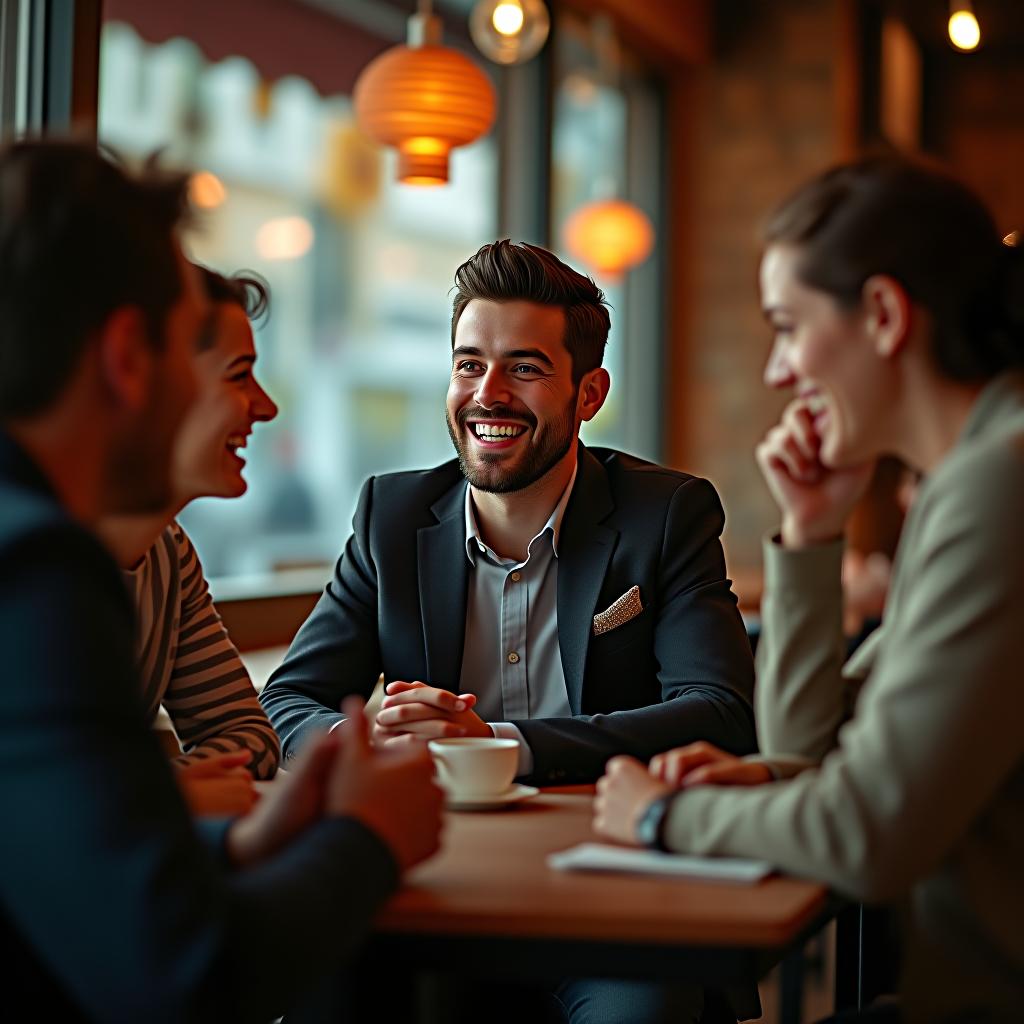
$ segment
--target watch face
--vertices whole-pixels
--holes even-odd
[[[663,821],[672,796],[664,796],[653,801],[644,812],[639,820],[637,827],[637,838],[646,847],[658,850],[665,850],[661,834]]]

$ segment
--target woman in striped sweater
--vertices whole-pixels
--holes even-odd
[[[138,663],[146,714],[154,720],[162,704],[172,722],[183,752],[175,760],[181,785],[193,812],[211,814],[245,813],[255,800],[252,779],[273,776],[280,760],[279,742],[262,708],[244,666],[215,609],[196,552],[175,516],[193,499],[206,496],[232,498],[245,493],[244,461],[239,453],[256,423],[273,419],[278,409],[254,377],[255,352],[250,321],[264,314],[269,298],[261,280],[241,275],[229,279],[205,267],[197,268],[212,304],[210,321],[196,357],[198,395],[177,438],[173,469],[175,500],[163,515],[110,518],[101,525],[101,533],[123,570],[138,613]]]

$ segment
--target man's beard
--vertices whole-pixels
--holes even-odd
[[[523,490],[547,474],[569,451],[576,441],[575,412],[578,392],[568,402],[563,413],[550,423],[541,443],[528,442],[529,448],[517,467],[505,469],[503,463],[507,456],[504,451],[490,452],[477,448],[470,457],[468,446],[473,443],[466,438],[466,420],[513,420],[527,423],[532,432],[536,426],[536,417],[524,410],[518,412],[509,407],[498,407],[488,410],[462,408],[456,415],[457,425],[453,425],[450,415],[446,415],[448,431],[458,456],[461,471],[471,486],[480,491],[492,493],[509,493]]]
[[[108,454],[106,468],[105,503],[110,514],[148,514],[165,510],[173,499],[172,468],[173,448],[186,407],[182,407],[170,388],[161,388],[132,426],[128,427],[112,446]]]

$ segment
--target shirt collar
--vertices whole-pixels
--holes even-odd
[[[570,480],[544,525],[531,540],[528,546],[528,550],[538,538],[550,532],[553,554],[558,558],[558,547],[563,517],[578,473],[578,460],[577,458]],[[481,537],[471,497],[471,486],[467,483],[465,491],[464,509],[466,544],[466,552],[471,564],[475,564],[476,553],[482,549],[488,552],[497,561],[502,561],[486,545]]]

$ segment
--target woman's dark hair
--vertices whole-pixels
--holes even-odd
[[[453,348],[458,322],[466,306],[473,299],[504,301],[520,300],[563,308],[567,317],[563,342],[572,359],[573,379],[577,385],[585,373],[601,365],[610,327],[610,319],[604,294],[591,279],[574,270],[545,249],[525,243],[514,243],[507,238],[483,246],[456,271],[451,330]]]
[[[228,277],[203,265],[196,264],[207,296],[213,303],[232,302],[239,306],[250,320],[256,322],[269,313],[269,286],[262,276],[252,271],[241,271]]]
[[[1005,243],[985,205],[965,186],[936,168],[898,156],[877,156],[833,168],[803,186],[772,213],[763,232],[766,244],[789,244],[799,248],[798,276],[805,284],[830,294],[842,308],[853,308],[861,303],[863,284],[874,274],[888,275],[899,281],[911,299],[929,312],[933,320],[933,355],[941,371],[956,380],[980,381],[1024,362],[1024,252]]]
[[[175,235],[187,217],[186,176],[162,173],[152,168],[141,174],[131,174],[90,144],[50,140],[13,142],[0,150],[0,349],[0,419],[28,417],[46,410],[59,396],[76,370],[90,337],[119,307],[134,306],[143,312],[149,341],[156,349],[164,344],[165,317],[181,295],[182,281]]]

